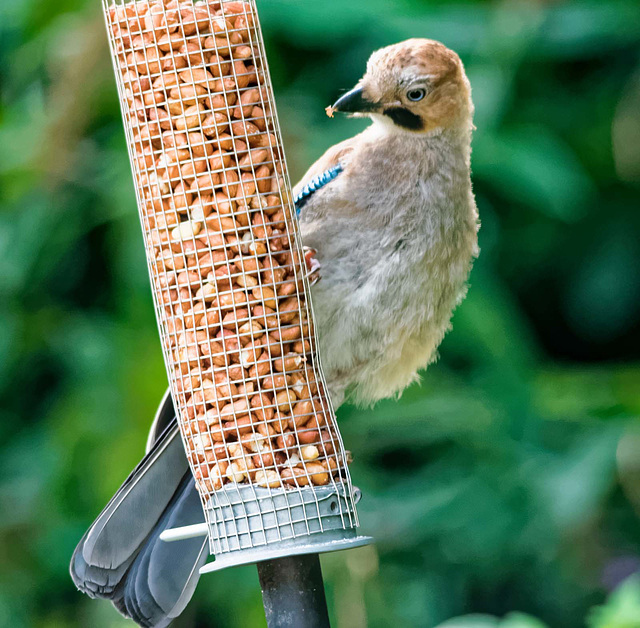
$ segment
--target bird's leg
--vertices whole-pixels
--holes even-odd
[[[307,275],[310,285],[314,285],[320,278],[320,270],[321,266],[316,257],[318,251],[310,247],[306,246],[303,249],[305,263],[307,270]]]

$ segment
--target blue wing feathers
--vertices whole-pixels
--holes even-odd
[[[314,193],[332,181],[344,170],[340,163],[313,178],[299,193],[294,200],[296,211],[296,215],[299,216],[301,210]]]

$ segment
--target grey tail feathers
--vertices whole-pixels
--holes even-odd
[[[198,538],[171,543],[160,542],[159,536],[164,529],[204,522],[200,500],[186,459],[175,419],[157,439],[148,453],[130,475],[80,541],[73,555],[70,569],[72,578],[78,589],[92,597],[109,599],[120,612],[142,626],[150,628],[164,628],[182,612],[192,596],[199,577],[199,570],[209,556],[206,539]]]

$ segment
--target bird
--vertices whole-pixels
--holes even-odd
[[[373,52],[361,80],[326,110],[330,117],[338,113],[371,119],[365,131],[329,149],[306,173],[292,191],[310,273],[315,277],[310,287],[319,356],[334,408],[347,400],[366,406],[397,395],[418,378],[418,371],[437,359],[437,349],[450,326],[453,311],[465,296],[471,267],[478,254],[479,219],[471,183],[470,162],[474,112],[470,86],[461,60],[455,52],[435,40],[414,38]],[[110,599],[119,611],[144,627],[163,628],[182,612],[191,598],[209,551],[206,542],[200,539],[164,544],[158,537],[167,528],[204,522],[201,505],[180,439],[171,397],[167,394],[149,434],[147,453],[81,540],[72,556],[71,575],[77,587],[90,596]]]
[[[429,39],[412,39],[377,50],[369,59],[365,74],[355,87],[328,109],[329,115],[340,112],[373,120],[362,133],[329,149],[307,172],[292,192],[304,198],[299,217],[303,244],[317,251],[321,279],[311,287],[319,354],[333,403],[338,407],[345,397],[364,406],[398,394],[418,378],[417,372],[437,358],[437,349],[449,327],[453,310],[465,295],[470,268],[477,254],[478,214],[471,183],[470,162],[473,107],[470,85],[458,55],[440,43]]]

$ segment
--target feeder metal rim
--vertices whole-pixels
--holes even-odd
[[[308,545],[296,545],[286,548],[278,548],[259,550],[242,550],[231,553],[236,555],[221,556],[200,568],[199,574],[215,572],[226,568],[258,563],[281,558],[304,555],[326,553],[350,549],[367,545],[374,543],[374,538],[367,536],[358,536],[353,538],[327,541],[323,543],[316,543]]]

